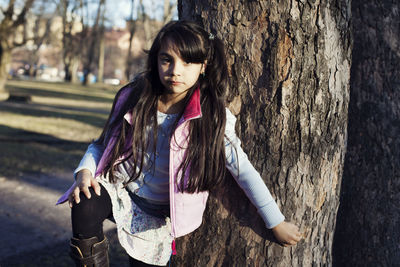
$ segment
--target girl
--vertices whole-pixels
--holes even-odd
[[[227,69],[222,42],[193,22],[183,21],[173,21],[164,26],[156,37],[148,54],[147,70],[117,92],[110,116],[100,137],[90,145],[75,173],[76,181],[57,203],[69,200],[72,211],[73,237],[71,241],[71,256],[75,259],[77,266],[108,266],[107,241],[103,234],[102,223],[107,217],[116,221],[119,241],[129,255],[131,266],[167,265],[171,254],[175,254],[175,238],[188,234],[200,226],[208,195],[208,191],[220,185],[227,168],[258,210],[267,227],[271,229],[279,242],[285,246],[296,244],[300,239],[300,233],[295,225],[285,222],[284,218],[260,176],[251,164],[240,146],[240,141],[234,131],[236,119],[225,106],[225,95],[227,87]]]

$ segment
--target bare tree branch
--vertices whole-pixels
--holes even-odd
[[[20,25],[24,24],[26,20],[26,15],[29,10],[31,7],[34,1],[35,0],[26,0],[25,4],[18,16],[16,20],[13,22],[13,26],[11,27],[15,28],[19,26]],[[15,1],[16,0],[12,1],[15,2]]]
[[[10,0],[9,4],[6,11],[4,12],[3,12],[5,17],[4,20],[11,20],[14,13],[14,10],[15,0]]]
[[[164,24],[172,19],[173,13],[173,12],[177,7],[177,2],[175,2],[171,3],[170,0],[164,0],[164,7],[163,20],[163,24]]]

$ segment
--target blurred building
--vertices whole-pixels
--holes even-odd
[[[52,17],[44,15],[38,19],[33,16],[29,17],[25,30],[21,29],[15,34],[15,40],[22,40],[24,35],[29,41],[23,46],[14,49],[12,56],[11,75],[22,77],[28,77],[46,80],[63,80],[65,73],[64,69],[63,50],[63,21],[61,16]],[[127,28],[107,28],[104,33],[104,81],[115,84],[119,81],[124,82],[132,77],[137,73],[144,70],[145,60],[145,54],[144,50],[154,37],[155,33],[161,28],[162,22],[150,20],[144,25],[143,21],[137,21],[127,22]],[[87,44],[86,36],[82,33],[83,27],[80,22],[75,22],[71,28],[71,34],[75,36],[83,45]],[[128,54],[130,34],[129,30],[132,25],[135,29],[131,47],[131,57],[128,61]],[[96,77],[98,69],[97,66],[99,52],[96,51],[96,58],[94,61],[92,74]],[[84,54],[79,57],[81,61],[77,71],[82,77],[82,60],[85,56]],[[80,52],[84,51],[84,48],[78,47]],[[129,68],[129,78],[127,78],[127,68]],[[90,33],[90,27],[86,33]],[[45,36],[40,44],[42,36]]]

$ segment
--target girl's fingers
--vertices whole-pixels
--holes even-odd
[[[68,199],[69,207],[72,208],[73,204],[72,194],[71,193],[68,197]]]
[[[71,209],[74,203],[75,201],[75,203],[79,203],[80,200],[79,195],[79,188],[77,187],[75,187],[73,191],[72,191],[68,197],[68,202]]]
[[[100,196],[101,187],[100,186],[98,182],[94,179],[92,179],[92,185],[93,189],[98,196]]]
[[[89,192],[89,187],[87,186],[82,186],[80,189],[84,194],[87,198],[88,199],[92,198],[91,197],[90,190]]]
[[[77,205],[80,201],[80,195],[79,197],[80,189],[77,187],[76,187],[73,192],[73,197],[75,201],[75,202]]]
[[[297,242],[293,240],[288,240],[290,241],[286,241],[283,245],[285,247],[289,247],[297,244]]]
[[[301,240],[301,235],[296,235],[294,239],[297,243],[298,242]]]
[[[296,234],[294,234],[294,236],[293,234],[289,240],[289,243],[292,245],[294,245],[301,240],[301,236],[300,236]]]

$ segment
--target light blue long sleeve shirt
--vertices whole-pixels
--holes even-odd
[[[285,219],[278,207],[270,192],[259,174],[249,160],[246,154],[241,147],[241,143],[235,132],[235,127],[236,119],[227,108],[226,110],[227,117],[226,121],[225,142],[226,166],[239,185],[256,208],[264,221],[267,228],[273,228]],[[144,171],[139,179],[133,182],[128,185],[128,190],[134,191],[140,196],[148,199],[154,202],[166,202],[164,198],[169,196],[162,191],[168,191],[168,187],[164,190],[159,188],[150,181],[161,183],[162,177],[158,174],[163,173],[169,174],[168,170],[162,170],[153,177],[151,172]],[[78,167],[75,171],[75,174],[83,169],[88,169],[94,176],[97,166],[105,148],[92,142],[89,146]],[[169,166],[163,163],[169,162],[169,146],[162,148],[165,153],[159,153],[158,158],[160,166]],[[158,134],[157,144],[163,144],[168,143],[168,134]],[[126,161],[125,166],[122,166],[121,172],[126,174],[124,180],[129,174],[129,161]],[[168,175],[164,181],[168,184]],[[161,119],[161,128],[163,121]]]

